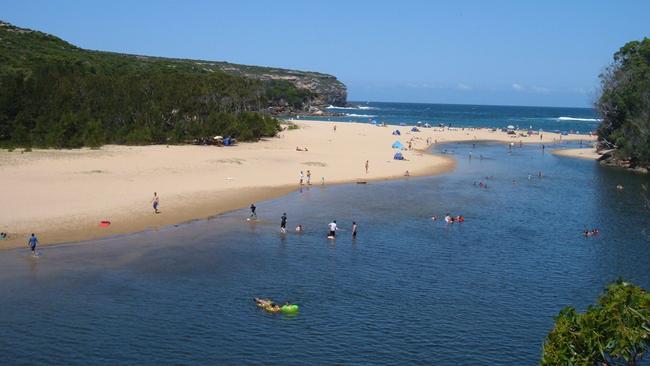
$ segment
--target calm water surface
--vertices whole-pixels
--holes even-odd
[[[42,256],[34,261],[25,250],[0,251],[0,364],[86,365],[91,364],[343,364],[532,365],[538,362],[544,337],[552,327],[554,317],[563,306],[572,305],[582,309],[594,301],[607,283],[621,277],[650,289],[649,218],[640,189],[649,178],[600,167],[593,162],[543,154],[537,145],[513,149],[511,156],[503,144],[444,145],[459,161],[456,171],[442,176],[360,185],[316,187],[258,204],[259,223],[246,223],[246,209],[178,227],[77,245],[42,248]],[[294,317],[263,313],[251,301],[256,295],[300,304],[301,313]],[[290,229],[299,223],[306,227],[303,234],[278,235],[279,216],[287,211]],[[448,213],[465,215],[466,222],[448,226],[429,217]],[[325,238],[327,222],[335,217],[343,229],[335,243]],[[584,238],[580,232],[586,227],[601,229],[600,237]],[[359,235],[355,242],[350,237],[351,221],[359,222]],[[476,188],[473,181],[488,182],[488,189]],[[615,189],[617,183],[626,186],[621,193]]]

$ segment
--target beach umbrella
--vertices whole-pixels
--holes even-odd
[[[508,129],[512,129],[513,130],[516,128],[512,125],[508,125],[507,128]]]

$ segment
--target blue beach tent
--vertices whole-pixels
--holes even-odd
[[[394,159],[397,160],[404,160],[404,158],[401,152],[398,152],[394,154]]]
[[[396,135],[401,135],[400,131],[398,130],[396,130],[391,134]]]
[[[392,148],[397,149],[404,149],[404,145],[399,141],[395,141],[392,146]]]
[[[413,132],[420,132],[420,130],[416,127],[414,127],[410,130]]]

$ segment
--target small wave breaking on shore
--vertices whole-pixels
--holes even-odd
[[[562,116],[555,119],[558,121],[575,121],[594,122],[601,122],[602,120],[603,119],[585,118],[580,118],[572,117]]]
[[[345,116],[348,117],[368,118],[378,117],[375,115],[361,114],[349,113],[345,113]]]
[[[378,109],[377,107],[365,106],[364,106],[343,107],[330,105],[325,109],[330,109],[349,110],[369,110]]]

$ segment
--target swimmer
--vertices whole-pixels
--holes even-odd
[[[269,299],[254,298],[255,301],[257,306],[262,307],[268,306],[272,304],[272,301]]]
[[[625,188],[620,184],[618,184],[616,187],[617,190],[621,191]]]
[[[436,221],[439,219],[435,216],[432,216],[431,219],[432,221]]]
[[[296,232],[299,233],[303,231],[302,225],[300,223],[295,229]]]
[[[445,219],[444,219],[447,224],[453,223],[453,220],[449,213],[447,213],[445,217]]]
[[[271,313],[276,313],[281,312],[281,307],[276,304],[271,304],[271,305],[264,307],[264,310]]]

